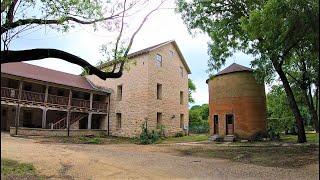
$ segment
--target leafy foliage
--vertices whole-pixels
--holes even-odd
[[[268,134],[271,139],[279,139],[281,133],[288,133],[295,134],[296,130],[294,118],[292,111],[290,109],[289,104],[284,91],[282,87],[279,85],[274,85],[271,90],[267,95],[267,110],[268,114],[267,127]],[[305,125],[309,125],[306,127],[311,127],[312,122],[311,121],[311,117],[307,110],[306,106],[302,101],[298,101],[299,108],[305,118]],[[295,96],[299,97],[299,94]]]
[[[189,131],[193,133],[207,133],[209,130],[209,126],[208,121],[209,111],[208,104],[204,104],[200,106],[198,105],[193,106],[189,111]]]
[[[188,81],[188,99],[189,103],[194,103],[195,102],[192,96],[192,92],[193,94],[196,90],[196,87],[192,80],[189,78]]]
[[[241,51],[247,54],[252,54],[255,58],[250,64],[256,69],[255,74],[258,80],[270,83],[277,77],[276,73],[278,74],[286,93],[290,107],[295,117],[298,130],[299,142],[305,142],[306,140],[302,117],[289,81],[287,75],[286,67],[293,64],[291,60],[299,53],[303,53],[302,57],[316,57],[318,63],[319,55],[319,1],[315,0],[308,1],[292,0],[279,1],[277,0],[268,0],[264,1],[254,0],[246,1],[248,0],[231,1],[219,0],[209,1],[195,0],[193,1],[177,0],[177,11],[181,13],[182,17],[190,32],[199,29],[207,34],[211,40],[208,45],[209,49],[208,51],[210,58],[208,62],[209,73],[213,73],[224,65],[228,57],[232,56],[235,51]],[[301,48],[306,50],[301,52]]]
[[[164,130],[164,127],[161,127],[161,129],[158,129],[154,130],[156,129],[151,130],[151,133],[148,129],[147,125],[147,121],[145,122],[141,125],[141,129],[142,131],[140,135],[139,142],[140,140],[140,144],[151,144],[155,143],[160,139],[161,135]]]

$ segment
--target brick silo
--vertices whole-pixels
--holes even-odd
[[[253,76],[252,69],[234,63],[218,73],[207,81],[209,89],[209,116],[210,134],[213,135],[217,134],[221,136],[233,135],[237,138],[243,139],[247,139],[252,137],[258,133],[266,133],[266,101],[264,84],[259,84]]]

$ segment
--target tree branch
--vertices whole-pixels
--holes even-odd
[[[2,34],[7,31],[23,25],[32,24],[56,24],[58,25],[68,21],[73,21],[80,24],[91,24],[102,21],[118,18],[119,16],[119,14],[108,17],[106,17],[90,21],[86,21],[78,19],[74,17],[69,16],[62,19],[49,20],[41,19],[20,19],[12,23],[6,23],[1,26],[1,34]]]
[[[30,50],[25,50],[15,51],[9,50],[1,51],[1,64],[13,62],[29,61],[34,60],[38,60],[48,58],[56,58],[64,60],[71,63],[76,64],[84,68],[89,70],[89,75],[94,74],[98,76],[100,78],[104,80],[108,78],[118,78],[122,76],[122,70],[120,73],[120,71],[116,73],[110,72],[104,72],[100,70],[93,66],[83,59],[79,57],[69,53],[60,50],[54,49],[28,49]]]

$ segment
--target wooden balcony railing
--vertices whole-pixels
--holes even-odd
[[[19,90],[17,89],[5,87],[1,87],[1,98],[16,99],[18,99],[19,94]]]
[[[68,104],[68,102],[69,98],[64,96],[59,96],[48,94],[48,96],[47,103],[49,104],[62,105],[67,106]]]
[[[93,109],[102,110],[106,110],[107,108],[107,104],[99,101],[93,101],[92,103],[92,107]]]
[[[72,101],[71,106],[79,107],[90,108],[90,101],[88,100],[73,98],[72,97]]]
[[[41,93],[28,91],[23,90],[21,93],[21,101],[30,102],[44,103],[45,101],[45,93]],[[17,89],[5,87],[1,87],[1,99],[9,99],[13,100],[14,99],[18,100],[19,94],[19,90]],[[60,96],[48,94],[47,103],[48,104],[67,106],[68,104],[69,98],[64,96]],[[89,109],[90,107],[90,102],[91,101],[82,99],[72,98],[71,105],[71,106],[76,107],[86,108]],[[93,101],[92,104],[92,109],[97,110],[105,110],[107,109],[107,105],[105,102],[97,101]]]
[[[21,95],[21,99],[22,101],[37,102],[44,102],[45,96],[45,95],[46,94],[42,93],[27,91],[23,90]]]

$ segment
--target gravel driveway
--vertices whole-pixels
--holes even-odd
[[[124,145],[97,145],[75,144],[41,143],[35,139],[30,139],[11,137],[5,133],[1,133],[1,156],[23,162],[33,163],[39,173],[51,179],[319,179],[318,163],[299,169],[289,169],[269,167],[238,163],[220,159],[207,159],[188,156],[184,157],[178,156],[169,152],[171,147],[160,145],[146,145],[148,146],[130,144]]]

